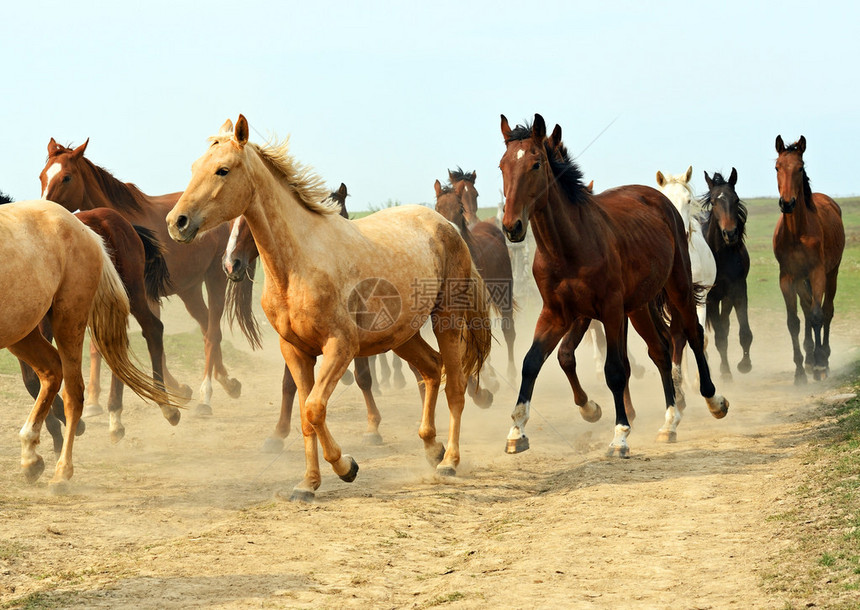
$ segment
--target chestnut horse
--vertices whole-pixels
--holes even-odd
[[[666,405],[666,422],[658,438],[675,441],[680,412],[675,405],[668,332],[658,307],[662,301],[681,323],[698,365],[701,392],[712,414],[719,419],[726,415],[729,402],[715,392],[703,350],[703,330],[696,317],[696,298],[683,224],[673,204],[660,192],[647,186],[623,186],[594,195],[585,188],[580,171],[561,142],[561,128],[557,125],[548,139],[544,119],[536,113],[533,125],[511,129],[505,116],[501,116],[501,131],[507,148],[500,162],[505,192],[504,232],[513,243],[524,240],[530,223],[538,246],[532,270],[543,300],[532,345],[523,362],[521,385],[506,449],[513,453],[529,449],[525,431],[536,377],[547,357],[561,340],[558,359],[571,384],[577,406],[586,421],[596,421],[602,413],[599,406],[588,399],[576,375],[575,349],[593,318],[602,321],[608,343],[604,371],[606,382],[613,394],[616,418],[615,435],[608,453],[629,456],[627,439],[630,429],[624,398],[630,372],[626,351],[627,318],[645,340],[650,356],[660,371]]]
[[[699,202],[708,216],[703,225],[705,238],[715,257],[717,268],[716,280],[707,297],[706,315],[708,324],[714,331],[714,342],[721,359],[720,369],[722,378],[731,379],[732,375],[727,356],[730,314],[734,309],[739,327],[739,339],[743,354],[737,368],[740,373],[748,373],[752,367],[749,352],[753,337],[749,324],[748,311],[747,281],[750,265],[750,257],[744,242],[747,209],[736,193],[737,171],[733,167],[727,181],[720,173],[714,173],[713,178],[704,172],[708,191]]]
[[[164,218],[179,197],[180,192],[159,196],[148,196],[133,184],[121,182],[105,169],[96,165],[84,156],[88,141],[74,149],[60,145],[52,138],[48,145],[48,161],[40,175],[42,198],[54,201],[71,211],[107,207],[117,211],[133,224],[149,228],[165,247],[164,255],[174,289],[200,327],[204,335],[205,357],[204,377],[200,390],[197,412],[202,415],[211,414],[212,377],[219,381],[231,397],[236,398],[241,394],[241,382],[229,377],[223,363],[220,343],[222,338],[221,319],[224,309],[227,280],[221,269],[220,261],[229,237],[228,226],[215,227],[190,248],[182,248],[170,240]],[[178,384],[165,367],[164,373],[167,386],[177,388]],[[208,303],[202,297],[205,283]]]
[[[459,198],[462,203],[463,214],[467,224],[470,228],[481,222],[477,215],[478,207],[477,201],[479,194],[475,187],[476,175],[476,171],[469,172],[465,172],[458,166],[456,170],[448,170],[450,186],[455,189],[459,189]]]
[[[33,483],[45,469],[44,460],[36,451],[43,423],[62,382],[65,414],[67,425],[63,445],[50,486],[61,492],[73,474],[72,451],[75,431],[83,409],[84,386],[81,371],[82,350],[86,327],[90,327],[92,339],[114,373],[137,394],[166,408],[171,407],[168,395],[150,378],[135,368],[129,358],[127,326],[130,305],[124,288],[101,239],[69,212],[49,201],[27,201],[0,206],[0,229],[5,237],[0,242],[0,254],[4,260],[0,306],[4,314],[0,320],[0,348],[6,348],[33,368],[41,381],[41,390],[20,435],[22,446],[22,466],[26,480]],[[56,348],[42,336],[38,323],[46,316],[50,317]]]
[[[837,278],[845,243],[845,237],[841,209],[835,201],[825,194],[812,192],[803,159],[806,146],[805,136],[787,147],[778,135],[775,144],[778,155],[776,165],[780,209],[782,213],[776,225],[773,240],[773,250],[780,267],[780,284],[787,311],[787,324],[792,341],[795,366],[795,384],[805,383],[807,379],[798,337],[800,326],[797,310],[798,297],[805,317],[804,341],[805,365],[813,370],[815,381],[828,376],[830,351],[829,336],[830,326],[834,313],[834,299],[837,289]]]
[[[453,475],[459,462],[459,436],[467,375],[477,374],[488,354],[491,341],[486,290],[466,247],[455,228],[433,211],[421,206],[396,206],[351,222],[339,216],[339,206],[324,205],[320,178],[291,158],[286,143],[261,146],[249,142],[249,123],[241,114],[234,129],[229,119],[200,159],[193,164],[191,182],[167,218],[171,237],[185,243],[220,224],[243,214],[257,243],[266,276],[261,306],[281,339],[281,351],[298,386],[306,461],[306,475],[293,491],[293,500],[311,500],[320,484],[317,438],[335,473],[346,482],[354,481],[359,467],[353,458],[343,453],[326,425],[326,406],[337,383],[353,358],[393,350],[421,372],[426,389],[420,432],[427,457],[440,475]],[[435,407],[444,365],[450,419],[447,450],[436,438]],[[422,324],[431,317],[440,352],[430,347],[419,334]],[[320,354],[323,360],[316,381],[313,367]],[[351,261],[343,262],[343,251],[351,252]]]
[[[241,285],[240,290],[250,289],[252,281],[242,282],[246,277],[253,281],[259,251],[244,216],[239,216],[231,222],[231,236],[222,262],[225,274],[231,281],[228,291],[228,316],[232,310],[229,306],[231,295],[237,284]],[[274,434],[267,437],[261,451],[268,453],[279,453],[283,450],[284,440],[289,434],[292,412],[297,386],[290,372],[289,367],[285,365],[282,380],[282,398],[279,419],[275,427]],[[368,426],[364,436],[366,442],[373,444],[382,444],[382,437],[378,430],[381,418],[372,393],[372,379],[368,357],[354,359],[355,376],[366,403]],[[330,200],[340,205],[340,215],[345,218],[349,218],[345,203],[347,188],[342,182],[339,188],[328,196]]]

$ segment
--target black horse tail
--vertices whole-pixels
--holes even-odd
[[[253,292],[254,284],[253,280],[255,275],[257,263],[256,259],[247,266],[247,280],[228,281],[226,296],[226,309],[228,322],[232,331],[234,322],[238,323],[240,329],[248,341],[252,349],[255,350],[262,347],[262,339],[259,326],[253,311]]]
[[[153,231],[144,227],[133,225],[144,247],[145,259],[145,287],[148,299],[154,302],[160,302],[161,298],[173,293],[173,287],[164,255],[164,247],[158,239]]]

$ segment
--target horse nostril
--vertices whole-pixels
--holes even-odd
[[[183,230],[187,227],[188,223],[188,217],[184,215],[180,215],[177,219],[175,224],[178,229]]]

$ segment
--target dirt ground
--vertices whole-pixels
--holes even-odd
[[[46,486],[55,460],[44,432],[41,449],[49,470],[35,485],[26,485],[20,472],[18,431],[31,404],[17,376],[0,375],[0,392],[12,397],[0,409],[0,607],[135,608],[358,607],[362,608],[595,607],[751,608],[785,606],[762,586],[762,577],[791,542],[770,515],[785,510],[803,467],[800,458],[820,397],[840,392],[835,380],[795,389],[784,317],[753,311],[753,372],[717,387],[732,403],[727,419],[714,421],[702,400],[691,393],[675,445],[655,442],[663,411],[656,371],[649,362],[645,378],[631,382],[637,412],[629,460],[604,457],[614,429],[610,394],[594,369],[589,347],[580,352],[580,370],[587,389],[605,410],[597,424],[583,422],[553,356],[538,379],[528,431],[532,449],[513,457],[503,452],[516,390],[505,384],[488,411],[467,403],[461,442],[463,461],[455,479],[438,479],[425,461],[417,430],[420,411],[416,387],[384,391],[380,398],[382,446],[363,445],[364,405],[357,386],[339,386],[329,410],[329,425],[342,447],[359,462],[357,481],[345,484],[323,463],[323,482],[313,505],[290,503],[278,498],[301,479],[304,457],[296,424],[280,456],[259,452],[277,419],[282,362],[271,334],[262,353],[250,353],[239,336],[227,337],[242,354],[226,365],[243,383],[243,396],[235,401],[217,386],[211,419],[185,412],[176,429],[164,422],[158,409],[126,395],[126,438],[115,446],[109,442],[106,418],[87,419],[88,430],[75,444],[75,474],[70,495],[52,496]],[[857,330],[837,313],[833,335],[833,370],[856,358]],[[530,344],[534,311],[519,315],[518,360]],[[169,304],[167,332],[194,328],[176,303]],[[179,370],[191,386],[199,384],[199,370]],[[446,430],[447,409],[440,400],[438,427]],[[503,349],[494,350],[496,369],[505,371]]]

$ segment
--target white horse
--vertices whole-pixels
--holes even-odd
[[[694,208],[695,197],[690,182],[692,174],[692,165],[685,173],[677,175],[665,174],[657,170],[656,178],[659,189],[673,204],[679,212],[683,220],[687,235],[693,282],[705,288],[706,292],[697,308],[699,322],[704,330],[706,310],[705,296],[716,280],[716,263],[713,254],[702,233],[702,228],[696,214],[701,210]],[[680,410],[686,406],[682,386],[683,376],[680,364],[680,352],[676,352],[678,360],[673,363],[673,378],[676,390],[676,400]],[[707,340],[705,335],[705,345]]]

